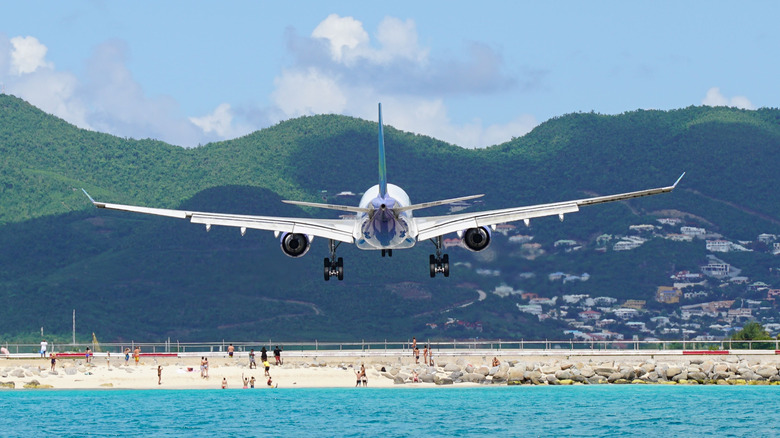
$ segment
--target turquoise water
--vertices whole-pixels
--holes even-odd
[[[780,418],[776,403],[780,400],[780,386],[717,386],[681,387],[629,386],[527,387],[346,389],[125,390],[13,390],[0,392],[0,436],[233,436],[491,436],[719,436],[777,436]]]

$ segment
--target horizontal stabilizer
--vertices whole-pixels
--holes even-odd
[[[409,206],[396,208],[393,210],[397,213],[414,210],[423,209],[437,206],[450,204],[462,201],[470,200],[484,196],[484,194],[477,195],[473,195],[462,197],[429,202],[425,203],[415,204]]]
[[[332,204],[327,204],[308,202],[301,201],[283,200],[282,202],[289,204],[294,205],[327,209],[343,211],[357,213],[368,213],[374,210],[370,208],[365,208],[353,206],[340,205]]]

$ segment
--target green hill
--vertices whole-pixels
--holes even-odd
[[[559,322],[543,322],[511,311],[493,297],[462,309],[458,307],[475,299],[477,289],[489,289],[502,281],[552,295],[557,289],[535,279],[523,286],[515,277],[523,271],[561,269],[602,274],[588,286],[616,296],[647,298],[675,267],[694,266],[704,258],[703,251],[660,242],[630,254],[552,254],[530,261],[510,256],[514,248],[500,237],[486,255],[451,250],[453,261],[469,262],[473,268],[455,266],[451,278],[428,279],[426,259],[433,246],[423,242],[411,251],[397,251],[391,259],[345,246],[338,251],[345,261],[346,281],[323,283],[321,272],[326,243],[318,238],[309,254],[298,260],[283,256],[272,233],[250,232],[242,238],[237,230],[215,228],[209,233],[185,221],[94,209],[78,188],[83,187],[101,201],[263,215],[336,215],[327,211],[302,210],[279,202],[283,199],[317,200],[348,189],[357,193],[376,183],[376,123],[342,116],[314,116],[291,120],[237,139],[187,150],[157,141],[125,139],[76,128],[14,97],[2,95],[0,99],[0,294],[0,332],[11,337],[31,333],[44,326],[48,332],[69,333],[71,310],[77,309],[79,331],[97,333],[101,340],[128,339],[362,339],[407,338],[413,335],[468,336],[470,332],[434,332],[427,325],[453,317],[482,322],[482,337],[553,337],[562,330]],[[616,116],[569,114],[544,123],[525,136],[482,150],[471,150],[385,127],[389,180],[405,188],[415,203],[485,192],[484,209],[569,199],[671,184],[683,170],[689,172],[675,193],[623,203],[587,208],[559,223],[558,218],[534,221],[529,232],[546,245],[563,238],[591,242],[601,233],[624,233],[628,225],[650,221],[656,216],[675,216],[738,240],[754,240],[759,233],[780,233],[778,153],[780,142],[780,110],[747,111],[727,108],[694,107],[672,111],[636,111]],[[500,269],[501,277],[488,278],[475,272],[478,265]],[[614,273],[632,271],[634,266],[645,266],[640,276]],[[576,292],[579,287],[567,286],[557,292]]]

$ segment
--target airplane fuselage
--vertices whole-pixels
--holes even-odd
[[[408,195],[404,190],[394,184],[387,184],[387,192],[383,197],[380,193],[379,185],[374,186],[367,190],[361,199],[359,206],[365,208],[371,208],[371,213],[358,213],[355,223],[354,236],[357,248],[365,250],[401,249],[414,247],[416,240],[416,233],[411,211],[406,211],[396,214],[394,209],[398,207],[405,207],[411,205]]]

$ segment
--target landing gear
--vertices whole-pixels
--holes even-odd
[[[333,240],[329,240],[330,258],[324,258],[324,280],[327,281],[333,276],[337,276],[338,280],[343,280],[343,258],[340,257],[336,258],[336,248],[341,244],[336,244]]]
[[[442,237],[438,236],[432,241],[436,247],[436,254],[431,254],[429,257],[430,277],[434,278],[437,273],[443,273],[444,277],[449,277],[449,259],[448,254],[442,254],[442,250],[443,246]]]
[[[382,257],[384,257],[387,255],[388,257],[392,257],[392,249],[386,249],[388,250],[382,249],[381,252]]]

